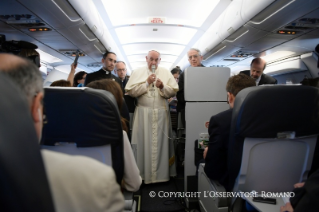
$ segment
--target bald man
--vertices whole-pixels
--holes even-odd
[[[41,150],[46,172],[50,186],[56,212],[73,211],[123,211],[124,207],[124,199],[119,186],[116,181],[115,174],[112,168],[93,159],[81,156],[73,156],[46,150]],[[31,116],[34,123],[34,127],[39,140],[41,140],[41,136],[43,124],[43,100],[44,94],[42,77],[38,68],[31,62],[16,56],[8,54],[0,54],[0,71],[6,73],[21,90],[28,100]],[[20,142],[28,142],[27,138]]]
[[[266,67],[266,61],[261,58],[256,58],[252,60],[250,67],[251,67],[250,70],[244,71],[239,72],[247,75],[250,76],[255,79],[256,83],[256,85],[273,84],[277,84],[277,80],[274,78],[270,76],[263,73],[263,72]]]
[[[132,143],[137,149],[137,164],[139,168],[141,176],[145,184],[169,181],[170,176],[176,176],[175,162],[173,140],[171,140],[172,134],[169,110],[167,99],[176,95],[178,88],[177,83],[172,74],[166,69],[158,66],[161,60],[160,53],[154,50],[151,50],[146,57],[147,66],[138,69],[133,72],[125,88],[129,95],[137,98],[138,102],[134,116],[132,135]]]

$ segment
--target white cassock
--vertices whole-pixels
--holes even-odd
[[[174,150],[174,146],[172,136],[171,123],[168,103],[166,99],[175,96],[178,90],[178,86],[172,74],[167,69],[159,67],[155,70],[156,76],[163,82],[164,88],[161,90],[155,86],[155,82],[147,87],[146,80],[152,72],[146,67],[137,69],[133,72],[125,88],[130,96],[138,98],[138,104],[135,110],[133,123],[132,136],[132,145],[136,145],[136,159],[140,174],[145,184],[169,181],[170,176],[176,176],[176,171]]]

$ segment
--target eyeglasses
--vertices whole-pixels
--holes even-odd
[[[198,54],[196,55],[192,55],[188,57],[191,61],[192,58],[196,59],[200,56]]]
[[[117,71],[126,71],[126,69],[117,69]]]

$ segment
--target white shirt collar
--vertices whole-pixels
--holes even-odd
[[[259,78],[258,78],[255,80],[256,84],[257,87],[259,83],[262,75],[260,75]]]
[[[109,74],[110,72],[104,69],[104,67],[101,68],[107,73],[105,74]]]

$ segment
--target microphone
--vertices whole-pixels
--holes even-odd
[[[154,65],[151,66],[152,70],[153,75],[155,72],[155,70],[156,66]]]

